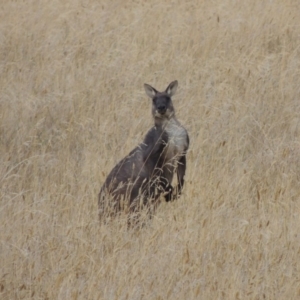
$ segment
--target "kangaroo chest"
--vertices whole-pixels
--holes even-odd
[[[186,131],[177,120],[175,120],[171,119],[166,126],[164,130],[167,133],[168,139],[165,151],[165,159],[168,161],[178,160],[179,158],[184,152],[187,148],[188,144],[187,133]]]

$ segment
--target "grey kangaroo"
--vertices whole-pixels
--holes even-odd
[[[161,197],[164,197],[167,202],[177,198],[181,193],[184,183],[184,177],[186,169],[186,155],[189,145],[189,137],[186,130],[175,117],[175,112],[171,98],[175,93],[178,86],[177,80],[170,83],[164,92],[160,92],[148,84],[144,84],[145,92],[152,100],[152,113],[154,120],[154,125],[148,132],[145,137],[143,142],[134,149],[112,169],[105,181],[100,191],[98,201],[100,219],[106,216],[112,216],[121,211],[131,212],[138,212],[144,207],[154,210],[160,202]],[[173,176],[177,172],[177,185],[174,189],[172,185]]]

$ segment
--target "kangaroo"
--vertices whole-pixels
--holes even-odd
[[[175,200],[181,193],[184,183],[184,179],[186,168],[186,155],[189,145],[189,137],[186,130],[175,117],[175,112],[171,98],[176,92],[178,85],[177,80],[170,83],[164,92],[160,92],[148,84],[144,84],[145,92],[152,100],[152,115],[154,119],[154,125],[148,132],[145,137],[143,142],[135,148],[112,169],[105,181],[100,191],[98,199],[99,214],[100,220],[104,216],[112,216],[121,211],[131,212],[138,212],[144,207],[155,210],[160,201],[161,196],[167,201]],[[177,173],[177,186],[173,189],[172,182],[175,173]]]

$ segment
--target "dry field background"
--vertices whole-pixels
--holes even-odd
[[[250,1],[219,0],[209,1],[115,0],[109,1],[4,1],[0,8],[0,299],[299,299],[300,295],[300,83],[300,4],[298,0]],[[142,138],[151,125],[150,101],[144,93],[143,84],[148,83],[162,91],[173,79],[179,80],[179,88],[174,100],[178,118],[189,131],[191,142],[184,193],[177,202],[161,204],[152,222],[140,230],[127,230],[122,218],[107,226],[100,226],[97,217],[97,195],[105,177],[117,161],[126,155]]]

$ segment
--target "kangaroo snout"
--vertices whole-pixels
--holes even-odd
[[[162,104],[163,105],[159,105],[157,108],[157,111],[161,114],[165,114],[166,112],[166,105]]]

